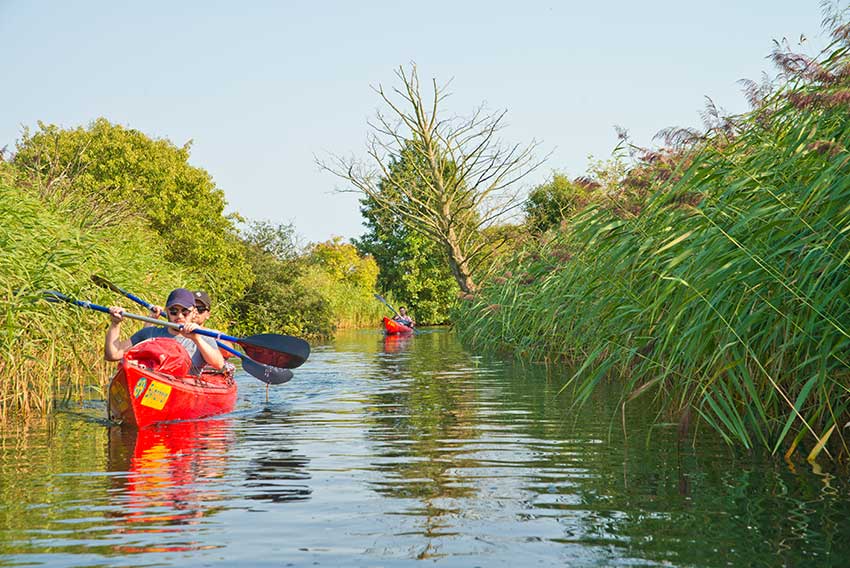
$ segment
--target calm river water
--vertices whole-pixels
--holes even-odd
[[[633,405],[623,421],[613,395],[602,392],[588,406],[575,410],[568,395],[558,393],[567,372],[553,373],[468,354],[450,332],[426,330],[409,339],[386,339],[375,331],[347,332],[330,345],[318,346],[292,382],[270,390],[247,374],[239,377],[240,396],[237,413],[215,420],[174,424],[135,433],[105,426],[105,402],[96,400],[73,412],[61,412],[46,425],[5,429],[0,439],[0,566],[464,566],[847,566],[850,562],[850,488],[847,475],[731,450],[704,431],[698,433],[699,444],[678,443],[675,425],[650,425],[654,412],[647,402]]]

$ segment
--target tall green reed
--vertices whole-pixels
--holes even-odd
[[[102,345],[106,322],[103,315],[64,304],[52,304],[43,300],[41,290],[52,289],[108,305],[122,303],[111,294],[93,285],[89,279],[92,273],[106,273],[126,284],[128,288],[149,292],[152,298],[162,298],[170,285],[180,280],[180,270],[161,262],[165,247],[134,219],[125,219],[119,224],[103,224],[94,230],[76,214],[71,199],[65,200],[66,207],[57,210],[35,196],[33,192],[4,178],[0,183],[0,298],[0,394],[0,419],[15,414],[45,414],[59,401],[84,397],[101,388],[111,372],[111,366],[103,362]]]
[[[797,81],[786,86],[752,114],[739,120],[739,134],[732,139],[716,138],[706,143],[674,184],[663,184],[632,214],[601,204],[582,213],[558,237],[519,259],[510,272],[488,285],[456,318],[462,338],[476,345],[494,345],[534,360],[568,360],[578,367],[573,383],[582,402],[600,381],[613,377],[622,382],[624,405],[643,395],[661,398],[667,415],[687,420],[692,410],[731,443],[792,451],[802,442],[815,456],[822,444],[833,456],[849,454],[843,426],[850,420],[848,388],[850,369],[848,238],[850,227],[850,122],[845,104],[804,104],[810,101],[840,101],[840,87]],[[827,60],[843,64],[848,54],[842,45]]]

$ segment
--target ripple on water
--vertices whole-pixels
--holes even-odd
[[[630,409],[624,431],[616,392],[603,385],[587,406],[577,408],[561,389],[568,372],[554,373],[467,354],[450,333],[436,330],[396,343],[372,331],[343,333],[335,343],[316,347],[290,383],[270,388],[249,376],[240,374],[238,410],[229,416],[130,433],[103,425],[104,401],[95,401],[44,424],[0,431],[0,565],[103,566],[306,566],[421,565],[423,560],[443,566],[633,566],[637,565],[730,566],[762,564],[840,566],[850,554],[850,539],[843,538],[849,512],[847,475],[813,472],[799,463],[794,470],[768,457],[738,454],[702,433],[696,445],[677,441],[674,427],[648,427],[655,414],[649,403]]]

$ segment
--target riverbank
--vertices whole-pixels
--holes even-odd
[[[664,419],[678,421],[686,430],[694,421],[717,431],[730,443],[790,455],[796,452],[815,460],[825,447],[833,460],[849,458],[844,429],[850,418],[847,380],[850,376],[850,303],[850,245],[846,233],[850,224],[850,136],[848,42],[841,27],[835,30],[836,44],[820,61],[801,68],[798,60],[776,54],[774,59],[783,64],[787,82],[759,101],[751,113],[718,121],[704,136],[667,153],[646,154],[618,195],[607,194],[516,257],[503,273],[463,306],[455,319],[462,339],[476,348],[493,348],[535,361],[567,361],[579,368],[571,381],[584,399],[603,381],[611,380],[622,386],[621,404],[640,404],[647,396],[662,402]]]

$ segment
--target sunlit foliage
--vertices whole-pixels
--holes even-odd
[[[216,296],[239,296],[252,279],[232,219],[224,214],[225,196],[206,171],[189,164],[190,142],[179,148],[166,139],[152,139],[140,131],[113,124],[101,117],[84,128],[63,129],[55,125],[40,123],[37,132],[26,130],[17,145],[13,163],[21,174],[20,182],[29,186],[43,199],[59,210],[67,210],[73,219],[84,215],[84,225],[115,224],[131,218],[142,219],[168,243],[164,258],[187,267],[200,276],[204,287]]]

